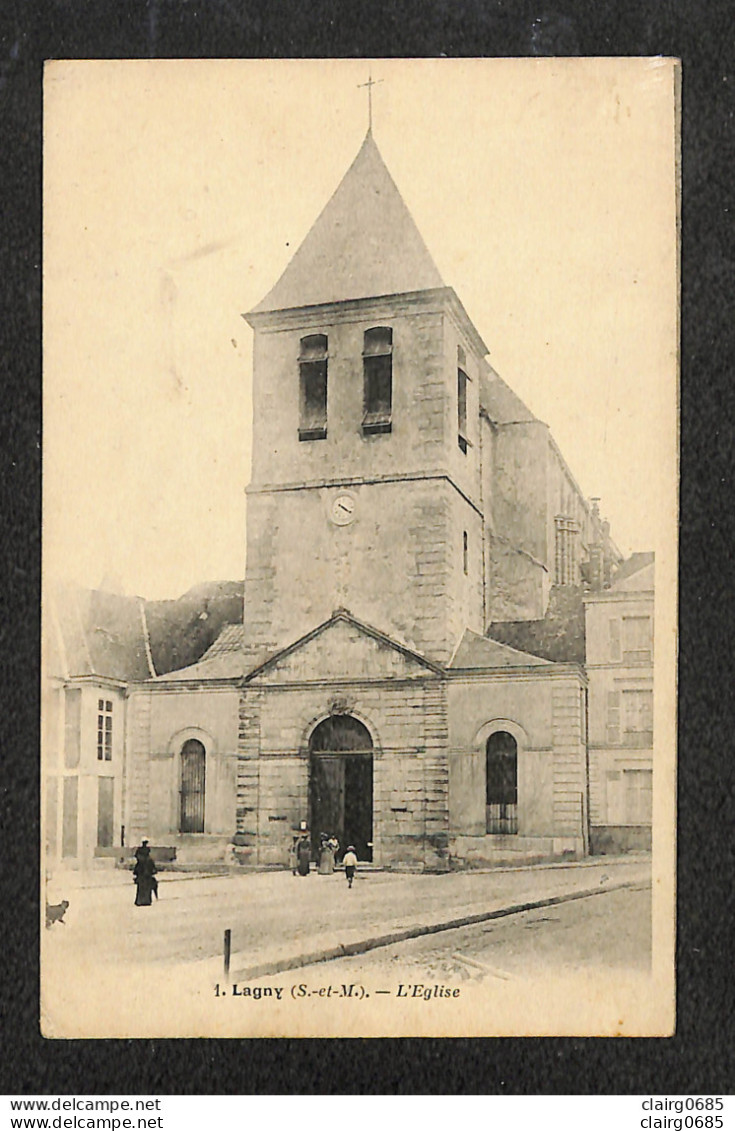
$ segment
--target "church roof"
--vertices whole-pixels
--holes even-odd
[[[335,192],[317,219],[276,284],[251,313],[255,313],[369,297],[412,292],[442,287],[442,279],[369,130],[360,150]]]
[[[547,609],[544,618],[520,621],[500,621],[491,623],[487,630],[488,638],[518,650],[557,663],[584,663],[586,643],[585,630],[584,591],[581,586],[552,585]]]
[[[151,674],[147,651],[146,630],[143,601],[139,598],[98,590],[81,589],[71,586],[58,586],[52,597],[53,609],[48,612],[57,624],[64,658],[64,672],[57,673],[67,677],[97,676],[125,681],[147,679]]]
[[[466,629],[455,654],[449,665],[450,669],[497,668],[540,666],[550,666],[550,661],[489,639],[468,629]]]
[[[488,365],[485,371],[480,374],[480,400],[481,406],[493,423],[500,424],[536,422],[537,418],[497,372]]]
[[[152,657],[155,673],[160,675],[176,670],[189,667],[198,662],[216,641],[224,625],[242,622],[244,582],[240,581],[202,583],[193,587],[177,599],[145,601],[145,610]]]
[[[157,677],[160,682],[232,679],[242,677],[248,668],[242,650],[244,634],[244,626],[240,623],[225,625],[213,643],[199,661],[189,666]]]

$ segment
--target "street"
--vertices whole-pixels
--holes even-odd
[[[649,968],[651,947],[651,890],[647,888],[608,892],[467,927],[442,932],[322,965],[327,978],[349,980],[379,972],[392,983],[471,981],[496,978],[507,980],[574,970],[599,968],[644,971]]]
[[[211,876],[160,872],[160,899],[148,907],[136,907],[131,874],[121,870],[55,875],[47,888],[49,902],[70,901],[65,923],[42,930],[42,1026],[48,1036],[216,1035],[217,1017],[232,1028],[234,1002],[253,999],[215,990],[221,984],[257,987],[363,980],[379,987],[428,981],[492,992],[555,976],[595,976],[611,989],[627,979],[648,976],[650,960],[651,882],[650,857],[590,859],[579,863],[444,874],[402,874],[361,870],[349,890],[341,870],[329,876],[294,877],[289,871]],[[277,999],[274,1012],[242,1013],[241,1034],[278,1032],[282,1010],[297,1008]],[[232,933],[230,974],[223,980],[224,931]]]

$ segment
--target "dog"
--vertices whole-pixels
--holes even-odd
[[[46,904],[45,919],[47,929],[51,927],[55,922],[59,922],[65,925],[64,920],[64,916],[69,906],[69,901],[63,899],[59,904],[55,905]]]

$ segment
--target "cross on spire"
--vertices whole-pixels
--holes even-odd
[[[369,126],[368,131],[370,134],[372,131],[372,87],[383,81],[382,79],[376,80],[372,80],[371,69],[369,72],[369,78],[367,82],[362,84],[358,84],[358,88],[363,88],[367,87],[368,91]]]

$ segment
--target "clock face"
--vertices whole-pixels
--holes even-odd
[[[333,499],[330,510],[330,516],[332,521],[336,524],[342,526],[350,524],[355,519],[356,505],[355,497],[345,492],[339,494]]]

